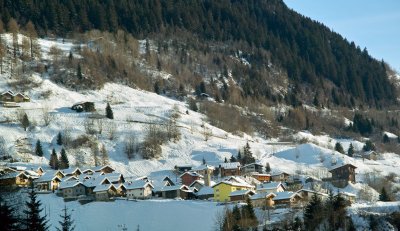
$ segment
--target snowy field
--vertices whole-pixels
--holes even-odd
[[[150,200],[134,202],[134,201],[117,200],[114,202],[94,202],[82,205],[77,202],[70,202],[64,203],[63,199],[52,194],[48,195],[39,195],[38,198],[43,202],[43,214],[50,213],[49,221],[51,225],[50,231],[56,230],[59,226],[58,221],[60,221],[59,213],[61,215],[65,204],[72,215],[77,231],[85,230],[89,231],[93,230],[100,231],[112,231],[121,230],[124,224],[128,230],[136,230],[139,224],[140,230],[163,231],[169,230],[180,231],[190,230],[193,231],[208,231],[214,230],[215,218],[219,211],[224,209],[224,206],[217,206],[216,203],[204,201],[189,201],[167,200]]]

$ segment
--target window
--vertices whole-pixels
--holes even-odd
[[[216,192],[219,192],[219,189],[216,189]]]

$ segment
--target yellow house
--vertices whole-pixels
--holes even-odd
[[[234,182],[228,181],[221,181],[213,186],[214,194],[214,201],[221,202],[226,202],[230,201],[230,197],[229,197],[232,192],[239,190],[249,190],[254,188],[254,187],[248,184]]]

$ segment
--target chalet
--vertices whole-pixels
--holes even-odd
[[[78,181],[64,181],[59,184],[58,193],[56,193],[66,198],[76,198],[79,196],[86,195],[86,188],[84,184],[82,182]]]
[[[344,164],[344,165],[337,167],[334,168],[328,171],[332,174],[332,181],[349,181],[353,183],[355,183],[355,170],[357,167],[351,164]]]
[[[114,169],[108,165],[104,165],[106,166],[100,166],[93,168],[93,171],[96,172],[102,172],[106,174],[111,173],[112,173],[116,170]]]
[[[285,172],[280,172],[278,173],[272,174],[271,177],[271,181],[275,181],[277,182],[279,181],[284,182],[288,181],[288,180],[290,176],[291,175]]]
[[[142,180],[135,180],[137,181],[129,182],[123,184],[126,189],[126,195],[128,199],[147,199],[151,197],[152,196],[152,192],[154,188],[154,187],[150,182],[146,182]]]
[[[111,182],[103,175],[99,175],[88,179],[81,179],[81,183],[86,187],[86,194],[89,195],[93,195],[95,194],[94,191],[93,191],[96,186],[100,185],[111,184]]]
[[[272,207],[274,204],[273,198],[277,195],[273,193],[262,192],[260,193],[255,194],[249,197],[254,207],[258,207],[263,208],[268,207]]]
[[[261,182],[270,182],[271,180],[271,175],[269,174],[255,173],[251,175],[251,176]]]
[[[0,95],[1,99],[1,101],[6,102],[14,102],[14,94],[13,92],[9,90],[10,91],[5,92]]]
[[[15,94],[13,98],[15,100],[13,101],[17,103],[24,102],[29,102],[30,100],[31,99],[27,96],[21,93],[16,93],[18,94]]]
[[[278,192],[274,194],[277,195],[273,198],[274,206],[293,207],[297,206],[300,202],[302,198],[299,194],[292,192],[287,191],[283,192]]]
[[[42,167],[38,167],[36,170],[36,173],[40,176],[41,176],[45,173]]]
[[[102,184],[104,185],[100,185],[96,186],[93,190],[94,195],[95,193],[95,199],[98,201],[106,201],[110,200],[110,198],[115,196],[118,194],[117,191],[117,190],[113,184]]]
[[[31,99],[27,96],[21,93],[15,93],[9,90],[10,91],[5,92],[0,95],[0,101],[7,103],[12,103],[29,102],[30,100]]]
[[[196,172],[185,172],[179,176],[181,180],[181,183],[185,185],[191,185],[194,181],[203,179],[203,176],[199,174]]]
[[[255,173],[262,173],[263,171],[263,165],[256,163],[251,163],[246,165],[245,165],[240,168],[241,172],[242,175],[246,174]]]
[[[324,201],[330,196],[327,194],[323,193],[308,189],[301,189],[296,192],[297,193],[301,196],[303,201],[305,202],[309,202],[311,200],[312,196],[316,195],[320,199],[323,201]]]
[[[122,197],[126,197],[127,191],[125,185],[124,187],[124,183],[122,184],[113,184],[117,191],[117,195],[116,196]]]
[[[166,186],[174,186],[175,184],[171,179],[170,177],[166,176],[162,176],[158,177],[152,177],[150,181],[150,183],[154,186],[155,190],[156,192],[158,188],[159,189],[160,189]]]
[[[246,201],[249,197],[255,194],[254,191],[250,190],[238,190],[231,192],[229,196],[231,202],[242,202]]]
[[[62,172],[65,176],[76,176],[76,177],[82,174],[81,170],[78,168],[69,168],[67,169],[63,169]]]
[[[15,171],[17,172],[11,172],[0,176],[0,186],[16,186],[25,187],[30,185],[32,181],[32,180],[25,172],[21,172]]]
[[[118,184],[118,183],[120,184],[125,182],[125,180],[122,174],[118,173],[110,173],[102,175],[102,176],[106,177],[109,181],[110,182],[114,184]]]
[[[173,186],[167,186],[160,189],[156,192],[159,197],[170,199],[180,198],[185,199],[190,199],[195,196],[194,195],[192,191],[190,190],[188,186],[184,185],[177,185]]]
[[[207,200],[211,198],[213,198],[214,194],[214,191],[212,187],[208,187],[206,186],[199,189],[199,190],[196,194],[197,198],[201,200]]]
[[[33,181],[34,185],[34,187],[40,191],[53,191],[57,189],[59,185],[62,180],[57,176],[54,175],[50,173],[46,173],[37,179]]]
[[[240,163],[238,162],[231,162],[229,163],[221,163],[219,166],[221,177],[230,176],[239,176],[240,174]]]
[[[273,193],[282,192],[286,190],[286,188],[284,184],[280,182],[272,182],[268,183],[264,183],[259,185],[257,185],[256,189],[257,193],[262,192],[269,193]]]
[[[74,104],[71,108],[71,109],[76,111],[77,112],[92,112],[96,111],[94,102],[81,102]]]
[[[363,152],[361,156],[363,156],[361,157],[369,160],[377,160],[379,158],[379,154],[376,152],[372,150],[371,151]]]

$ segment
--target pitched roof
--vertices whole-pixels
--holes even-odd
[[[197,196],[208,195],[214,194],[214,191],[212,187],[210,187],[204,186],[206,187],[202,187],[196,194]]]
[[[262,193],[258,193],[251,196],[250,197],[251,200],[264,199],[270,196],[276,197],[276,194],[273,193],[261,192]]]
[[[108,181],[109,183],[109,180],[103,175],[101,175],[97,177],[93,177],[88,179],[84,179],[82,180],[81,178],[82,183],[87,187],[95,187],[104,183]]]
[[[62,189],[71,188],[81,184],[81,185],[86,186],[81,183],[83,182],[77,181],[62,181],[59,185],[59,189]]]
[[[151,183],[141,180],[135,180],[137,181],[130,182],[126,182],[123,184],[127,190],[139,189],[144,188],[148,186],[152,187],[150,188],[154,188],[154,187]]]
[[[204,186],[205,185],[204,180],[196,180],[192,182],[189,186],[189,187],[193,187],[196,183],[200,184]]]
[[[213,188],[219,185],[220,184],[225,184],[238,187],[253,188],[255,187],[253,186],[252,186],[246,183],[244,184],[245,183],[241,183],[230,181],[221,181],[212,186]]]
[[[249,190],[237,190],[232,192],[231,192],[229,196],[237,196],[246,195],[250,193],[254,193],[253,191]]]
[[[285,185],[280,182],[268,182],[270,183],[265,183],[258,185],[257,186],[257,190],[268,189],[266,190],[276,189],[280,186],[283,186],[281,187],[285,188]]]
[[[283,192],[279,192],[275,193],[276,195],[277,196],[273,198],[274,201],[278,200],[282,200],[289,199],[297,195],[298,196],[301,198],[301,196],[297,193],[296,193],[289,191],[285,191]]]
[[[78,168],[70,168],[66,169],[63,169],[62,172],[64,175],[71,175],[75,173],[77,171],[81,172],[82,171]]]
[[[106,184],[102,185],[97,185],[93,190],[93,192],[98,192],[107,191],[112,188],[116,190],[115,186],[112,184]]]
[[[172,191],[181,190],[179,189],[186,191],[190,191],[189,187],[188,187],[185,185],[176,185],[172,186],[166,186],[159,189],[158,190],[159,192],[168,191]]]
[[[345,164],[343,164],[339,166],[335,166],[330,169],[329,172],[330,172],[339,168],[341,168],[345,166],[351,166],[355,168],[358,168],[354,165],[349,163]]]
[[[179,176],[180,178],[186,174],[188,174],[193,177],[199,177],[203,178],[203,176],[202,175],[195,172],[189,171],[188,171],[184,173]]]
[[[114,172],[115,171],[114,168],[110,167],[112,166],[107,165],[103,166],[98,166],[92,169],[96,172],[103,170],[103,169],[109,167],[107,168],[111,168]]]
[[[61,179],[58,177],[52,174],[45,173],[33,182],[37,183],[46,182],[54,180],[57,180],[61,182]]]
[[[5,174],[1,176],[0,175],[0,179],[9,179],[18,177],[19,175],[23,175],[29,178],[30,177],[23,172],[10,172],[12,173]]]

